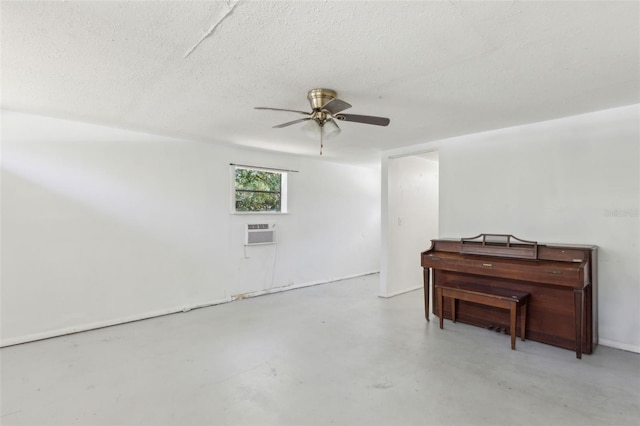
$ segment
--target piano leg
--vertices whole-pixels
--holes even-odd
[[[515,351],[516,341],[516,335],[517,313],[517,309],[518,311],[517,303],[511,303],[510,312],[510,329],[511,345],[511,349]]]
[[[423,268],[423,277],[424,293],[425,315],[426,320],[429,321],[429,296],[431,284],[430,283],[430,268]]]
[[[527,305],[527,303],[523,303],[520,308],[521,328],[520,327],[521,340],[525,342],[526,325]]]
[[[584,295],[582,289],[574,289],[574,311],[575,319],[576,341],[576,358],[581,359],[582,355],[582,344],[583,314],[582,310],[584,301]]]
[[[444,328],[443,327],[444,313],[444,301],[443,290],[437,286],[436,291],[436,297],[438,301],[439,307],[438,305],[439,325],[440,329]]]

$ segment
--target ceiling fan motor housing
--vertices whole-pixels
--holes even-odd
[[[337,93],[335,91],[328,89],[311,89],[308,93],[307,97],[313,110],[317,111],[321,110],[322,106],[331,100],[337,97]]]

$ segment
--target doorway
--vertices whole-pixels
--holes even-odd
[[[382,227],[383,239],[380,286],[380,297],[390,297],[417,289],[422,287],[422,269],[420,263],[420,253],[430,248],[430,240],[438,238],[439,186],[439,155],[437,150],[425,153],[391,158],[388,159],[386,171],[386,191],[383,190],[383,222]]]

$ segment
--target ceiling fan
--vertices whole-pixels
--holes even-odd
[[[275,128],[282,128],[298,123],[307,122],[304,129],[309,133],[315,134],[319,133],[321,146],[320,151],[320,155],[322,155],[323,141],[324,136],[330,137],[340,132],[340,129],[335,121],[347,121],[382,126],[387,126],[390,122],[389,118],[364,115],[346,114],[341,112],[352,107],[349,103],[337,98],[337,94],[334,90],[326,89],[313,89],[308,92],[307,97],[313,110],[309,112],[288,109],[265,107],[255,107],[255,109],[291,112],[302,114],[307,117],[272,126]]]

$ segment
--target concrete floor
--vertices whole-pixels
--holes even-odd
[[[197,424],[384,425],[432,424],[439,425],[589,425],[638,425],[640,421],[640,355],[601,346],[578,361],[573,352],[530,341],[517,341],[517,351],[510,351],[509,336],[447,320],[441,331],[436,320],[425,323],[420,290],[385,300],[377,297],[378,275],[364,277],[231,303],[129,324],[1,349],[1,425],[193,425]]]

